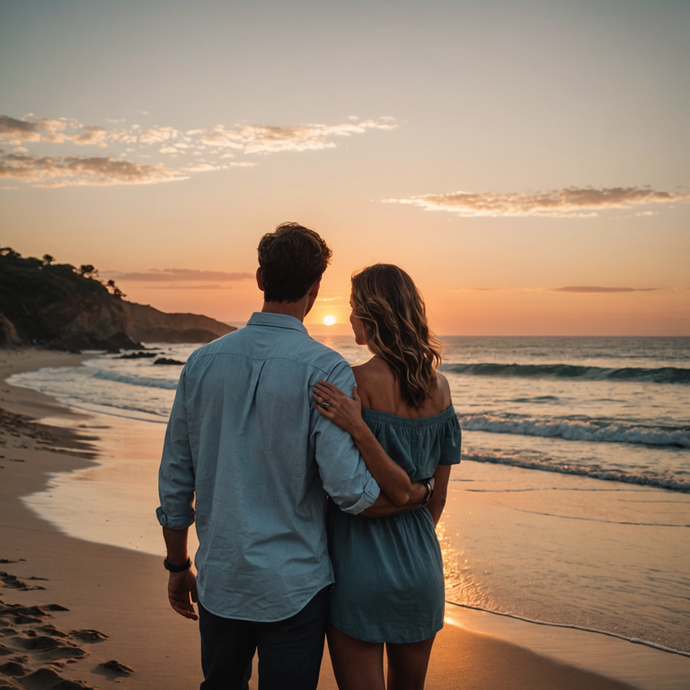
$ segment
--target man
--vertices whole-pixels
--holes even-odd
[[[166,569],[170,570],[168,596],[173,609],[186,618],[197,619],[192,602],[198,601],[205,690],[246,687],[245,673],[257,648],[259,655],[259,673],[263,689],[306,690],[317,686],[322,655],[328,591],[334,580],[325,535],[325,493],[346,512],[377,516],[399,511],[380,491],[348,434],[314,410],[311,390],[321,378],[349,392],[356,381],[343,357],[311,339],[302,323],[318,295],[321,278],[332,252],[316,232],[289,222],[260,239],[257,284],[264,293],[263,311],[253,314],[247,326],[194,351],[182,372],[166,435],[159,477],[160,503],[157,513],[167,547]],[[195,558],[197,581],[187,551],[187,530],[195,520],[200,545]],[[426,487],[414,484],[407,509],[420,505],[427,493]]]

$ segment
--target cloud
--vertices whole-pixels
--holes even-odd
[[[15,149],[9,156],[0,150],[0,176],[43,187],[59,187],[73,185],[104,185],[149,183],[186,179],[192,174],[246,167],[255,167],[256,163],[239,160],[213,165],[203,159],[208,154],[215,155],[217,160],[237,158],[242,154],[262,154],[322,150],[336,147],[338,139],[377,129],[390,130],[397,126],[390,117],[332,125],[316,124],[292,126],[242,124],[230,129],[221,124],[209,130],[199,128],[182,131],[170,126],[158,126],[142,128],[138,124],[124,125],[124,119],[106,119],[111,127],[83,124],[69,117],[41,118],[30,114],[21,119],[0,115],[0,141],[5,140]],[[80,156],[76,147],[93,146],[108,150],[107,156]],[[173,156],[178,168],[172,169],[162,162],[165,156]],[[153,159],[150,164],[138,164],[125,159]],[[56,145],[63,147],[62,155],[53,155]]]
[[[552,288],[549,290],[553,292],[576,293],[619,293],[642,292],[649,292],[658,290],[658,288],[641,288],[619,287],[582,286],[566,286],[568,287]]]
[[[41,122],[41,127],[45,132],[42,136],[42,140],[51,142],[52,143],[62,144],[66,141],[74,138],[69,136],[64,133],[69,123],[64,119],[43,119]]]
[[[40,124],[35,122],[31,122],[24,120],[19,120],[3,115],[0,118],[0,139],[9,138],[19,141],[40,141],[41,137],[39,130]]]
[[[82,134],[71,137],[69,137],[75,144],[80,146],[87,145],[95,145],[101,148],[107,147],[108,143],[112,138],[112,132],[104,128],[96,126],[89,126],[84,128],[86,131]]]
[[[397,127],[391,117],[383,117],[376,120],[369,120],[357,124],[351,123],[330,126],[321,124],[314,124],[298,126],[245,125],[235,129],[226,129],[220,124],[211,132],[201,135],[201,141],[208,145],[241,149],[248,154],[262,154],[293,151],[321,150],[338,146],[332,138],[364,133],[370,129],[390,130]]]
[[[33,155],[15,154],[0,155],[0,178],[16,179],[46,187],[59,187],[79,185],[108,185],[153,183],[187,179],[176,172],[167,170],[163,165],[143,165],[124,160],[114,160],[109,157],[38,157]]]
[[[159,127],[157,128],[149,128],[144,130],[139,135],[139,141],[143,143],[158,143],[168,141],[172,139],[176,139],[179,135],[178,131],[171,127]]]
[[[228,167],[223,165],[218,166],[203,162],[196,163],[197,164],[180,169],[185,173],[204,172],[209,172],[219,170]]]
[[[596,211],[618,208],[626,209],[636,205],[659,203],[683,202],[690,200],[690,192],[675,192],[655,191],[648,187],[623,187],[598,189],[588,188],[571,188],[532,193],[507,193],[503,194],[491,192],[475,193],[461,191],[444,194],[429,194],[400,199],[387,199],[383,202],[406,204],[418,206],[426,210],[438,210],[452,212],[464,217],[495,217],[499,216],[516,217],[535,216],[558,217],[593,217],[598,215]]]
[[[237,272],[207,271],[192,269],[169,268],[161,270],[153,269],[147,272],[135,272],[116,274],[112,274],[115,280],[138,282],[178,282],[201,281],[216,281],[233,282],[254,279],[255,274],[246,272]]]

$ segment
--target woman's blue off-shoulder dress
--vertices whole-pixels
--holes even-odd
[[[425,640],[435,635],[443,627],[444,605],[444,586],[442,558],[431,515],[426,506],[397,516],[382,518],[368,518],[342,513],[329,501],[329,531],[331,556],[335,573],[335,585],[331,595],[330,622],[341,631],[355,638],[370,642],[409,643]],[[407,471],[412,481],[431,478],[438,464],[449,465],[460,463],[461,430],[454,410],[451,406],[442,413],[428,418],[412,419],[367,409],[362,409],[362,416],[388,454]]]

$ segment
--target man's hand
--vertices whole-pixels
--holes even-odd
[[[168,596],[172,608],[179,614],[186,618],[194,620],[198,620],[198,616],[195,612],[193,604],[197,602],[197,598],[196,577],[190,568],[180,573],[169,573]]]

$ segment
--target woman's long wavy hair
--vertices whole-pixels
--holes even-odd
[[[423,298],[408,274],[397,266],[389,264],[375,264],[352,274],[352,303],[354,315],[362,319],[369,349],[386,361],[400,384],[403,400],[417,410],[433,393],[437,385],[436,370],[441,362],[441,344],[429,330]]]

